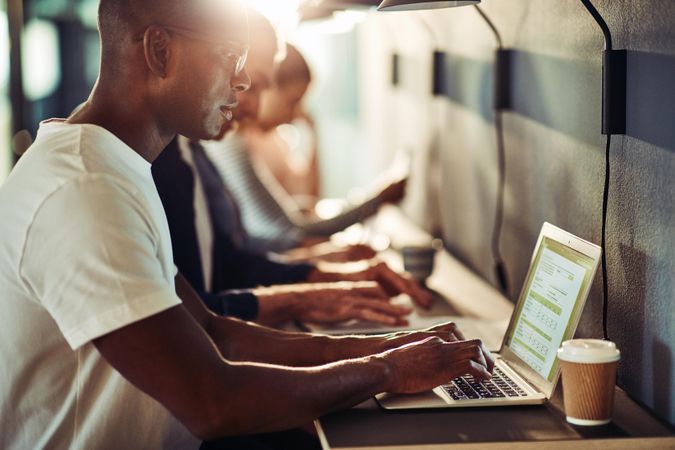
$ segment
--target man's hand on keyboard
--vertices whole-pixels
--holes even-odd
[[[417,331],[409,331],[393,333],[386,335],[385,338],[388,343],[386,349],[392,349],[407,344],[420,341],[432,337],[437,337],[447,342],[463,341],[467,339],[454,322],[449,322],[423,330]]]
[[[318,263],[316,268],[308,275],[307,282],[313,283],[322,282],[351,281],[377,281],[390,296],[406,294],[418,305],[427,309],[433,304],[433,295],[407,274],[400,274],[392,270],[386,263],[375,260],[341,264],[324,262]]]
[[[389,367],[389,380],[387,392],[398,393],[414,393],[426,391],[434,388],[462,375],[469,374],[478,380],[490,379],[494,363],[493,357],[480,340],[470,340],[449,342],[437,336],[434,336],[390,350],[379,355]]]

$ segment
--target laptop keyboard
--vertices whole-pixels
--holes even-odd
[[[498,368],[494,368],[492,380],[480,382],[476,381],[471,375],[467,375],[456,378],[442,387],[452,399],[457,400],[495,398],[517,397],[526,396],[526,392],[521,388],[502,371]]]

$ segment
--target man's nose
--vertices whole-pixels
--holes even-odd
[[[231,82],[232,87],[233,91],[238,92],[243,92],[248,90],[251,86],[251,79],[246,70],[244,68],[240,73],[235,75]]]

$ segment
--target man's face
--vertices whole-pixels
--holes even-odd
[[[246,71],[237,66],[247,49],[247,29],[244,9],[231,7],[215,10],[209,20],[199,25],[166,27],[172,38],[169,89],[169,100],[162,106],[168,110],[163,113],[171,117],[178,133],[192,139],[211,139],[219,135],[222,130],[230,126],[234,110],[237,104],[237,93],[244,91],[250,86],[250,80]]]
[[[276,68],[275,57],[277,50],[276,42],[258,42],[254,41],[251,47],[246,69],[251,78],[251,87],[246,91],[238,95],[239,105],[235,112],[235,118],[242,126],[257,121],[259,111],[261,94],[269,88],[272,82]]]

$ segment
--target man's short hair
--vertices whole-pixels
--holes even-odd
[[[147,27],[154,24],[159,25],[170,25],[191,28],[198,30],[209,28],[219,30],[232,30],[233,35],[245,42],[248,36],[244,34],[240,36],[237,32],[246,30],[247,26],[242,26],[240,18],[246,16],[244,8],[238,0],[99,0],[98,23],[102,49],[102,58],[106,66],[112,67],[119,54],[132,43],[133,39],[144,32]]]
[[[98,15],[98,23],[103,52],[107,54],[125,44],[132,38],[133,33],[141,32],[152,23],[163,23],[171,18],[186,14],[189,5],[196,3],[188,0],[100,0]]]

